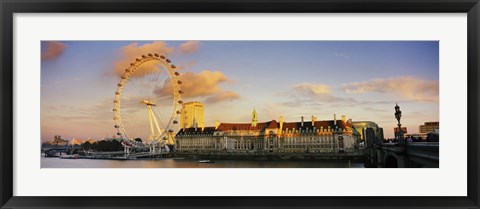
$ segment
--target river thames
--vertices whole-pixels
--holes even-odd
[[[169,158],[163,159],[150,159],[128,160],[111,160],[89,159],[71,159],[49,158],[41,157],[41,168],[364,168],[364,164],[358,162],[338,161],[253,161],[231,160],[217,160],[213,163],[200,163],[196,160],[182,159],[173,159]]]

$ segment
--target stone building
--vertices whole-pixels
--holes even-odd
[[[314,153],[326,153],[347,152],[351,151],[358,145],[360,134],[353,128],[352,124],[343,117],[342,120],[336,120],[335,115],[333,120],[316,121],[313,115],[311,121],[304,121],[303,116],[300,122],[284,122],[281,116],[279,121],[273,120],[266,122],[257,122],[257,116],[254,109],[251,123],[218,123],[213,127],[180,129],[176,136],[176,144],[175,149],[179,152],[215,152],[219,151],[234,152],[262,152],[285,153],[303,153],[307,152]]]
[[[419,126],[419,133],[424,134],[426,134],[430,132],[438,133],[439,129],[439,122],[425,122],[424,124]]]

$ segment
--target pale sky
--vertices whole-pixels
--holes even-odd
[[[403,113],[402,124],[407,127],[409,133],[418,133],[418,126],[427,121],[439,121],[439,54],[437,41],[42,41],[41,87],[41,140],[50,140],[55,135],[60,135],[65,139],[90,137],[97,140],[115,134],[113,115],[113,99],[121,73],[135,58],[147,53],[165,54],[178,68],[183,82],[182,89],[185,93],[182,99],[186,102],[195,100],[205,103],[205,116],[206,126],[213,126],[216,120],[223,122],[250,122],[252,110],[255,106],[260,121],[278,120],[281,115],[288,121],[299,121],[302,115],[308,122],[313,114],[320,120],[332,120],[334,112],[339,120],[343,114],[355,121],[374,121],[384,128],[385,137],[393,137],[393,128],[396,124],[394,106],[397,101]],[[145,121],[149,117],[145,111]]]

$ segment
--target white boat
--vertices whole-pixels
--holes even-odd
[[[214,161],[208,160],[199,160],[198,163],[214,163]]]
[[[73,154],[75,155],[63,155],[59,157],[62,159],[79,159],[79,155],[77,154]]]

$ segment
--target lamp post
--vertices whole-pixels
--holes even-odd
[[[395,109],[395,117],[397,120],[398,124],[397,124],[399,129],[398,134],[398,139],[399,143],[404,144],[405,142],[403,136],[403,132],[401,126],[400,120],[402,115],[402,113],[399,106],[397,105],[399,104],[396,104]]]

